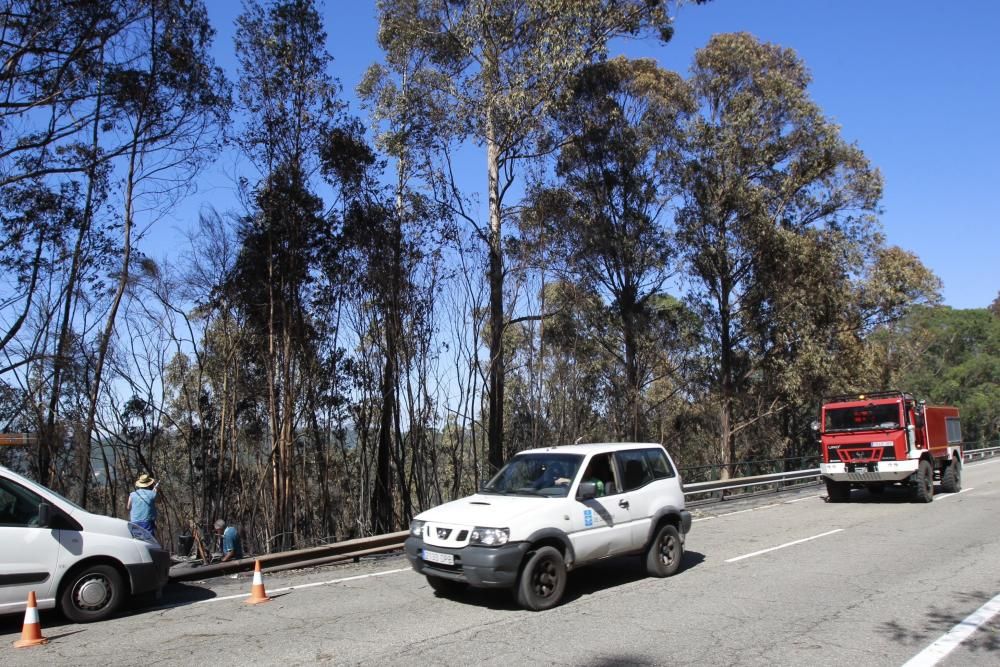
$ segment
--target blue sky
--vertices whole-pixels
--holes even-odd
[[[714,0],[705,6],[684,6],[677,17],[675,38],[667,45],[632,41],[615,44],[615,53],[656,58],[663,67],[686,73],[693,55],[715,32],[748,31],[761,39],[795,49],[814,75],[810,93],[826,114],[841,126],[844,138],[858,144],[885,177],[882,221],[888,242],[913,252],[942,279],[945,304],[957,308],[987,307],[1000,291],[1000,208],[998,188],[1000,142],[996,125],[1000,110],[1000,53],[995,36],[1000,26],[1000,3],[983,0],[932,2],[924,0]],[[375,0],[327,0],[324,8],[330,53],[334,56],[333,74],[340,79],[352,112],[366,120],[352,93],[367,65],[381,57],[376,42]],[[210,202],[222,210],[236,203],[229,191],[233,172],[238,169],[232,156],[225,155],[200,179],[201,187],[167,224],[171,229],[188,227],[197,208]],[[240,10],[240,2],[208,0],[209,13],[217,32],[216,59],[235,78],[231,23]]]

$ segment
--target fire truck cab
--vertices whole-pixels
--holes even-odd
[[[900,390],[831,397],[824,402],[819,425],[821,448],[820,473],[826,484],[830,502],[849,502],[851,487],[862,486],[874,494],[881,493],[887,485],[904,485],[913,489],[914,497],[918,502],[932,502],[934,494],[934,480],[940,480],[942,492],[954,493],[961,489],[962,445],[959,410],[949,406],[931,406]]]

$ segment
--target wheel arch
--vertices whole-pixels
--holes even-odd
[[[568,536],[564,531],[554,528],[545,528],[531,534],[526,541],[530,543],[530,546],[522,558],[521,569],[528,559],[531,553],[540,548],[546,546],[551,546],[557,549],[562,555],[567,568],[571,568],[575,560],[575,553],[571,542]]]
[[[106,565],[114,568],[120,576],[125,587],[123,593],[127,596],[132,595],[133,585],[130,574],[124,564],[118,560],[110,556],[104,555],[97,555],[86,558],[75,563],[61,576],[56,593],[56,600],[58,601],[73,578],[81,571],[89,567],[99,565]]]

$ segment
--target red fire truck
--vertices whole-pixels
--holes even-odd
[[[918,502],[932,502],[934,493],[934,480],[940,480],[942,492],[958,492],[961,487],[962,454],[959,410],[954,407],[929,405],[900,390],[832,397],[824,402],[820,421],[821,455],[820,471],[826,485],[830,502],[848,502],[852,486],[860,486],[877,495],[888,485],[898,484],[911,487]]]

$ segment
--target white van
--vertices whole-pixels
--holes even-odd
[[[24,611],[29,591],[35,592],[39,609],[59,607],[67,618],[75,622],[100,621],[112,614],[130,594],[158,591],[166,584],[170,563],[169,555],[145,529],[123,520],[89,513],[60,495],[0,465],[0,615]]]

